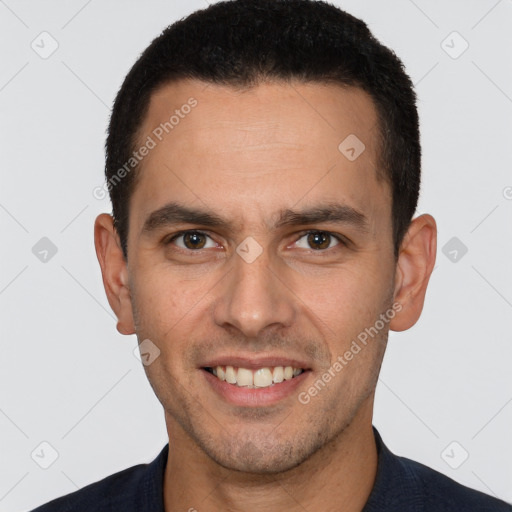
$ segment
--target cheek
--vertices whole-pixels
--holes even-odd
[[[323,330],[329,329],[338,335],[363,326],[370,321],[373,323],[374,319],[379,313],[386,299],[389,279],[377,271],[369,264],[364,264],[357,268],[342,267],[322,274],[318,274],[314,277],[304,276],[295,280],[295,289],[297,297],[321,320],[324,325]]]
[[[177,280],[168,279],[163,272],[137,272],[137,280],[133,283],[132,294],[132,303],[134,308],[136,327],[140,336],[144,332],[149,338],[151,334],[156,337],[160,337],[177,323],[179,319],[185,316],[187,311],[191,309],[194,303],[194,297],[190,290],[184,290]]]
[[[386,343],[389,324],[385,324],[377,333],[372,329],[380,316],[388,307],[388,288],[392,278],[380,273],[367,271],[372,266],[368,265],[362,270],[344,268],[329,278],[315,281],[320,286],[308,287],[304,286],[301,293],[304,294],[307,289],[311,290],[309,297],[304,301],[307,306],[303,311],[322,334],[330,354],[330,368],[335,377],[330,385],[340,394],[347,397],[353,396],[356,398],[371,391]],[[338,361],[336,368],[332,366]]]

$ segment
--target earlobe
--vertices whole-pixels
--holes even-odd
[[[437,231],[435,219],[431,215],[425,214],[412,220],[401,246],[396,269],[394,302],[401,304],[401,309],[390,323],[390,329],[396,331],[407,330],[415,324],[421,315],[428,283],[435,264],[437,243]]]
[[[96,252],[101,269],[103,282],[107,297],[110,305],[118,319],[117,326],[118,331],[122,334],[134,334],[135,330],[134,326],[130,291],[128,281],[128,274],[127,263],[125,259],[119,242],[119,238],[113,224],[113,218],[107,214],[100,214],[96,219],[94,229],[94,236]]]

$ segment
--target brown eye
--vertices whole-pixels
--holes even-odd
[[[302,236],[296,243],[297,246],[301,248],[319,250],[317,251],[328,249],[337,245],[341,242],[339,239],[333,235],[327,232],[321,231],[312,231]],[[306,241],[301,241],[306,238]]]
[[[205,248],[214,247],[215,243],[209,239],[210,237],[204,233],[197,231],[188,231],[175,235],[168,243],[172,243],[183,249],[192,250],[197,250]],[[207,247],[209,241],[211,245]]]
[[[186,233],[183,237],[184,245],[189,249],[199,249],[203,248],[206,243],[205,237],[202,233],[192,232],[190,233]]]
[[[310,233],[308,236],[308,242],[310,246],[314,249],[325,249],[329,247],[331,238],[330,235],[322,232],[317,232],[315,233]]]

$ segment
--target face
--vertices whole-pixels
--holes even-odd
[[[164,408],[169,432],[198,447],[201,453],[226,468],[259,473],[284,471],[300,464],[340,435],[349,424],[370,423],[374,390],[390,325],[381,317],[392,310],[395,288],[390,186],[378,178],[377,116],[371,99],[360,89],[314,84],[266,84],[244,91],[192,81],[184,81],[164,86],[154,94],[140,135],[141,145],[150,137],[156,144],[143,159],[130,206],[127,275],[133,326],[140,342],[149,338],[161,353],[145,370],[152,386]],[[167,133],[161,127],[177,109],[179,119]],[[362,345],[361,332],[385,324]],[[347,358],[355,339],[361,350]],[[191,108],[182,108],[191,98],[198,102]],[[285,367],[297,368],[292,379]]]

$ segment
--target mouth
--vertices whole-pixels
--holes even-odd
[[[228,354],[204,361],[198,367],[202,374],[209,389],[224,402],[232,405],[246,407],[267,407],[276,405],[282,402],[292,400],[300,388],[307,385],[313,370],[305,360],[295,359],[285,355],[274,355],[261,353],[257,355]]]
[[[204,370],[214,376],[221,381],[234,386],[243,388],[252,389],[268,388],[296,378],[308,370],[303,368],[290,366],[268,366],[257,368],[247,368],[228,365],[224,366],[203,367]]]

